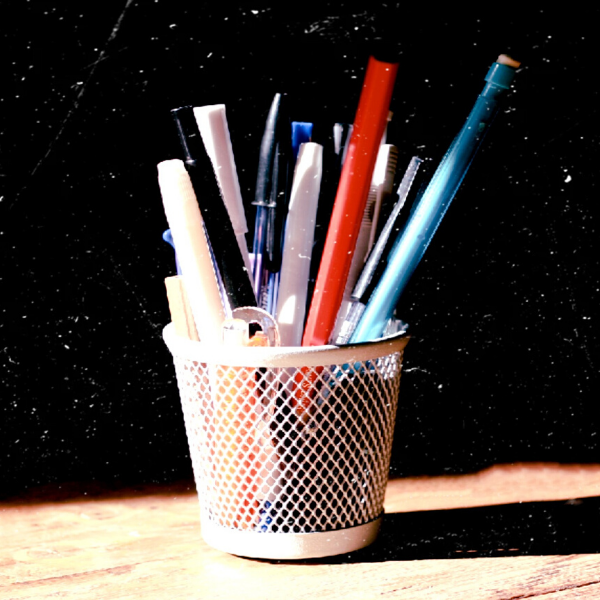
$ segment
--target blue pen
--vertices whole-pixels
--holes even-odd
[[[277,275],[281,264],[281,248],[284,222],[288,204],[291,185],[290,163],[291,149],[291,125],[288,117],[287,102],[287,95],[277,93],[275,96],[270,109],[261,143],[255,197],[256,214],[253,252],[255,256],[254,271],[254,287],[259,306],[267,310],[276,304]]]
[[[181,271],[179,263],[177,256],[176,250],[172,234],[170,229],[166,229],[162,235],[162,239],[166,242],[172,247],[175,252],[176,273],[181,276]]]
[[[255,199],[253,203],[256,207],[255,225],[253,243],[254,264],[253,276],[254,290],[260,306],[263,285],[265,285],[266,258],[265,254],[269,232],[269,214],[272,208],[271,197],[272,169],[274,155],[276,151],[275,139],[279,108],[281,101],[281,94],[275,94],[267,119],[260,147],[257,181],[255,191]]]
[[[292,154],[294,165],[297,158],[301,144],[311,141],[313,129],[313,123],[292,121],[291,126],[292,142]]]
[[[419,203],[415,208],[388,259],[388,264],[371,297],[355,330],[350,339],[351,344],[379,338],[384,330],[406,285],[428,246],[462,181],[498,110],[498,102],[509,88],[519,63],[505,55],[500,55],[487,74],[486,83],[463,127],[452,143],[433,176]]]

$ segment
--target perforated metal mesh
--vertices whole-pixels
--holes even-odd
[[[349,364],[294,368],[266,368],[213,365],[175,356],[174,360],[197,488],[204,514],[221,526],[239,530],[304,533],[328,531],[364,524],[380,516],[387,479],[399,388],[402,359],[402,351],[365,361]]]

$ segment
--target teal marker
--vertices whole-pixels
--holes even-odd
[[[401,295],[430,242],[458,189],[498,110],[499,102],[509,88],[516,71],[520,64],[506,55],[500,55],[487,74],[486,83],[463,127],[444,156],[419,202],[401,233],[388,259],[388,265],[374,291],[350,339],[350,343],[363,342],[381,337]]]

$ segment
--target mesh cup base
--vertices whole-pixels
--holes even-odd
[[[215,549],[242,557],[278,560],[292,560],[327,557],[356,551],[373,543],[377,537],[382,521],[382,517],[366,524],[335,531],[316,533],[286,534],[276,533],[264,533],[252,531],[241,531],[222,527],[210,520],[201,519],[201,533],[206,543]]]

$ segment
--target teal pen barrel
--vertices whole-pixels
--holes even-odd
[[[477,100],[464,126],[452,143],[433,176],[418,205],[414,210],[391,253],[385,271],[376,287],[350,340],[351,344],[380,338],[388,321],[392,316],[396,305],[409,280],[422,257],[456,193],[497,111],[498,100],[510,85],[515,72],[514,68],[496,62],[491,68],[486,78],[487,84]]]

